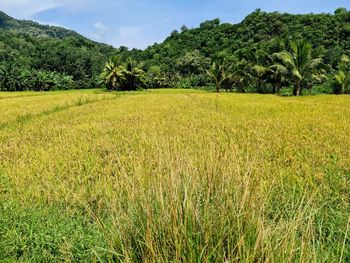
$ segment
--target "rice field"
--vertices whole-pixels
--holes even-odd
[[[45,93],[0,93],[0,261],[9,262],[204,262],[350,262],[350,97],[325,95],[295,98],[250,94],[209,93],[190,90],[157,90],[129,93],[110,93],[94,90]]]

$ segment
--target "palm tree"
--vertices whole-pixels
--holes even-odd
[[[277,94],[280,94],[280,90],[282,86],[282,84],[288,73],[288,69],[284,66],[278,63],[272,65],[269,67],[270,73],[269,75],[270,79],[271,84],[272,82],[273,88],[273,92]]]
[[[323,83],[326,79],[327,80],[326,70],[325,69],[321,69],[316,72],[312,74],[305,79],[304,80],[304,85],[305,85],[309,92],[310,95],[312,90],[312,89],[315,85]]]
[[[341,71],[340,71],[334,75],[334,80],[335,78],[336,85],[340,87],[340,93],[343,94],[345,93],[345,90],[348,85],[350,85],[350,74],[346,74],[345,72]]]
[[[343,94],[344,94],[346,89],[350,84],[350,67],[349,69],[350,63],[350,59],[347,55],[343,55],[341,58],[341,62],[339,64],[338,68],[338,72],[334,75],[335,83],[340,89],[340,93]]]
[[[290,42],[290,51],[283,51],[275,54],[275,56],[289,71],[294,83],[293,96],[299,96],[301,92],[301,82],[315,73],[322,62],[322,59],[319,57],[313,58],[312,53],[313,49],[311,44],[304,40],[303,41],[293,42],[295,41]]]
[[[123,72],[124,76],[124,81],[123,81],[126,90],[133,90],[137,89],[142,83],[143,81],[144,72],[143,70],[138,67],[140,67],[138,63],[134,60],[130,59],[128,59],[125,65],[125,71]]]
[[[214,84],[215,84],[216,92],[220,92],[220,90],[222,87],[223,81],[226,79],[226,75],[223,64],[221,63],[213,62],[211,66],[207,72],[208,76],[213,80]]]
[[[227,91],[231,91],[235,87],[241,92],[245,92],[245,87],[248,83],[252,76],[249,72],[249,63],[245,59],[241,60],[235,56],[230,57],[226,57],[219,62],[213,62],[210,68],[207,72],[208,76],[211,78],[215,85],[216,91],[219,92],[223,87]]]
[[[253,77],[251,73],[250,65],[247,60],[243,59],[244,60],[239,60],[237,59],[235,63],[234,63],[232,67],[233,71],[231,75],[231,79],[232,77],[233,79],[234,84],[238,91],[243,93],[247,91],[245,89],[249,84],[249,82]]]
[[[258,46],[251,49],[247,48],[244,48],[237,51],[236,54],[241,60],[246,60],[250,65],[249,70],[250,76],[255,78],[256,84],[256,88],[258,93],[262,93],[263,84],[264,84],[270,71],[269,66],[268,66],[271,62],[272,61],[272,57],[258,45]]]
[[[121,82],[125,81],[125,79],[124,75],[126,71],[125,67],[119,65],[119,67],[115,61],[111,60],[112,61],[107,62],[103,71],[101,75],[101,77],[104,81],[104,82],[108,89],[114,90],[118,90],[118,86]]]
[[[270,69],[268,67],[261,65],[255,65],[251,68],[252,72],[252,76],[255,77],[256,81],[256,85],[257,91],[258,93],[262,93],[262,86],[266,79],[268,74],[270,73]]]
[[[138,63],[132,59],[128,59],[124,64],[120,63],[118,58],[114,58],[107,63],[106,63],[105,67],[101,75],[101,78],[104,82],[108,89],[117,90],[125,90],[129,91],[131,90],[135,90],[143,84],[144,70],[140,69]]]

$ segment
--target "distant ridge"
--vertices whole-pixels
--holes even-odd
[[[19,20],[12,17],[1,11],[0,12],[0,29],[6,30],[13,31],[20,34],[23,34],[35,37],[63,38],[70,36],[83,37],[74,31],[63,28],[64,27],[46,25],[42,25],[36,22],[28,20]]]
[[[0,11],[0,69],[4,77],[9,75],[8,79],[12,81],[16,75],[19,79],[25,72],[32,71],[31,75],[35,75],[35,72],[53,72],[69,76],[73,79],[75,88],[93,88],[99,86],[98,77],[105,63],[115,52],[115,48],[109,45],[93,41],[81,35],[74,31],[57,26],[43,25],[36,22],[25,20],[18,20]]]

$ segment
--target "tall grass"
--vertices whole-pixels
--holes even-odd
[[[4,215],[0,229],[0,258],[35,261],[53,260],[143,262],[346,262],[350,260],[349,216],[350,178],[350,97],[322,96],[303,98],[282,98],[273,96],[169,92],[143,92],[136,96],[123,95],[114,100],[103,100],[88,104],[76,102],[79,107],[69,107],[51,114],[43,114],[24,123],[12,123],[0,132],[0,196],[4,201],[0,207]],[[81,93],[61,95],[64,101]],[[42,216],[48,224],[39,224]],[[22,101],[18,98],[18,109]]]

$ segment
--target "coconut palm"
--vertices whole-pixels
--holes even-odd
[[[142,86],[144,79],[143,80],[144,75],[144,71],[140,68],[137,62],[129,58],[125,63],[119,63],[119,59],[115,58],[106,63],[104,70],[101,75],[101,77],[108,89],[117,90],[125,90],[129,91],[131,90],[135,90],[141,86]]]
[[[268,75],[270,74],[270,70],[269,67],[261,65],[254,65],[251,69],[252,76],[254,77],[256,81],[256,85],[257,91],[258,93],[262,93],[262,86],[266,80]]]
[[[350,85],[350,76],[349,72],[348,74],[344,73],[346,72],[340,71],[334,75],[335,82],[338,87],[340,87],[340,93],[343,94],[345,93],[346,87]]]
[[[123,89],[130,91],[130,90],[134,90],[140,87],[141,86],[143,82],[144,72],[141,68],[140,70],[140,65],[134,60],[130,59],[129,58],[125,64],[125,69],[123,72],[123,76],[124,78],[123,83],[126,87]]]
[[[334,78],[336,86],[340,88],[339,92],[342,94],[344,94],[346,90],[347,87],[350,86],[350,59],[347,55],[343,55],[341,58],[341,62],[339,63],[338,70],[334,76]]]
[[[278,63],[274,64],[269,67],[270,72],[269,77],[273,87],[273,92],[277,94],[280,94],[280,90],[282,86],[283,81],[284,81],[288,74],[288,69],[284,66]]]
[[[242,60],[236,60],[232,67],[232,73],[230,77],[233,79],[234,85],[240,93],[241,92],[246,92],[246,88],[253,77],[251,73],[250,64],[244,59]]]
[[[229,58],[227,57],[218,62],[213,62],[209,70],[207,70],[207,73],[214,83],[217,92],[220,92],[220,89],[224,89],[227,91],[231,91],[235,87],[241,92],[245,92],[245,86],[248,85],[248,81],[252,78],[251,74],[249,72],[249,63],[245,59],[241,60],[235,56]]]
[[[262,89],[265,82],[270,72],[269,65],[272,61],[272,57],[268,53],[262,49],[260,45],[251,49],[247,48],[240,49],[236,53],[239,59],[247,61],[251,66],[246,68],[249,72],[250,77],[254,77],[256,88],[258,93],[262,93]]]
[[[117,64],[115,61],[111,60],[112,61],[107,62],[103,71],[101,75],[101,77],[103,80],[108,89],[115,90],[117,90],[121,82],[125,81],[125,77],[124,75],[126,71],[125,67]]]
[[[310,43],[304,40],[295,42],[295,41],[290,42],[290,51],[283,51],[275,54],[275,56],[289,71],[291,76],[294,83],[293,95],[299,96],[301,92],[301,84],[303,80],[309,77],[313,74],[318,71],[318,67],[322,64],[322,59],[319,57],[314,58],[312,55],[313,51],[312,47]]]
[[[207,71],[208,76],[211,78],[214,83],[216,90],[216,92],[220,92],[220,90],[222,87],[222,85],[226,78],[227,78],[223,63],[213,62],[211,66]]]

